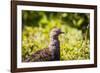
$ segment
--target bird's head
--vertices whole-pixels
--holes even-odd
[[[62,30],[58,28],[53,28],[50,33],[50,36],[53,37],[57,37],[61,34],[65,32],[60,31]]]

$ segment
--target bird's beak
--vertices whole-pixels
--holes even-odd
[[[60,32],[60,34],[64,34],[64,32]]]

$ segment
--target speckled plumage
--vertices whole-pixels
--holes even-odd
[[[43,50],[40,50],[31,55],[31,58],[28,58],[24,61],[26,62],[35,61],[33,62],[37,61],[35,62],[42,61],[55,61],[60,60],[60,42],[58,38],[58,36],[62,33],[61,30],[57,28],[53,28],[50,33],[50,42],[48,48],[44,48]]]

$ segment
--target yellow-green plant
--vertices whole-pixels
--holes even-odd
[[[50,36],[49,35],[52,28],[57,27],[61,29],[64,33],[65,34],[60,35],[59,40],[60,38],[60,60],[80,60],[89,59],[90,57],[90,49],[89,45],[90,47],[89,32],[89,28],[87,28],[89,25],[89,14],[83,13],[75,13],[59,12],[53,12],[37,11],[39,12],[35,11],[22,11],[22,19],[23,23],[22,21],[23,26],[22,35],[22,57],[23,61],[28,58],[31,56],[29,55],[31,55],[37,51],[45,48],[48,47]]]

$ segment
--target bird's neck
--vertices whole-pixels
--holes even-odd
[[[49,46],[50,50],[59,49],[59,41],[58,37],[50,37],[50,42]]]
[[[57,60],[60,58],[60,43],[58,37],[50,37],[50,40],[49,49],[52,53],[52,57],[56,60]],[[57,58],[58,59],[56,59],[56,58]]]
[[[50,37],[50,43],[55,41],[59,41],[58,37]],[[56,42],[55,43],[56,45]]]

